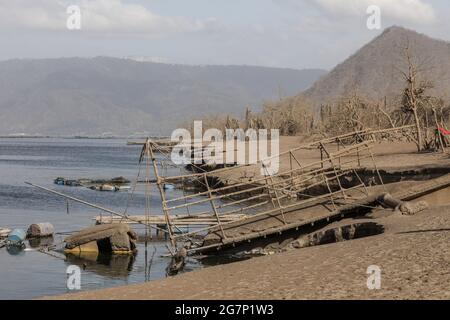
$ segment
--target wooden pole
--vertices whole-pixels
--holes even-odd
[[[139,224],[146,225],[146,224],[141,222],[141,221],[130,219],[129,216],[124,215],[107,208],[102,207],[88,202],[68,195],[49,189],[45,187],[34,184],[29,182],[24,182],[27,184],[42,190],[52,193],[79,203],[92,207],[119,217],[133,221],[134,221]],[[152,228],[157,229],[164,231],[166,231],[155,226],[151,226]]]
[[[278,207],[282,216],[283,220],[284,223],[287,224],[284,214],[283,207],[281,203],[280,198],[279,198],[277,190],[274,190],[275,196],[277,200]],[[267,167],[266,167],[263,162],[263,168],[264,168],[266,172],[269,177],[269,179],[271,183],[272,186],[274,183],[272,176],[270,175],[268,169],[267,171]]]
[[[289,204],[283,207],[284,213],[285,213],[303,208],[305,204],[320,200],[326,198],[330,196],[330,194],[325,194],[320,196],[291,204]],[[244,221],[250,218],[260,217],[264,215],[276,213],[281,213],[278,207],[271,209],[266,211],[260,212],[251,216],[238,220],[240,221]],[[202,233],[200,232],[209,231],[217,226],[211,226],[204,228],[200,229],[187,233],[173,236],[176,238],[181,238],[192,235]],[[223,222],[222,225],[223,226],[229,225],[237,221],[231,221],[229,222]],[[347,189],[348,191],[363,187],[360,185],[353,187]],[[342,192],[339,190],[331,194],[336,195]]]
[[[292,152],[289,152],[289,158],[290,168],[291,174],[290,172],[291,180],[291,185],[295,184],[294,183],[293,168],[292,156]]]
[[[212,198],[212,195],[208,180],[206,175],[205,173],[204,178],[205,184],[209,193],[209,197],[211,205],[219,226],[220,227],[223,238],[224,239],[226,239],[226,236],[221,223],[217,209]]]
[[[151,159],[156,180],[156,183],[158,187],[162,203],[162,208],[165,218],[168,233],[169,237],[172,247],[171,253],[175,255],[176,249],[176,242],[173,235],[173,230],[171,225],[169,213],[170,211],[167,206],[164,192],[164,188],[162,184],[161,178],[158,171],[156,159],[154,155],[152,146],[152,142],[147,137],[146,146],[148,154]]]
[[[334,210],[338,209],[337,208],[335,204],[334,199],[333,197],[331,188],[329,184],[328,179],[325,175],[326,174],[322,173],[322,176],[326,184],[330,195],[330,199],[332,203]]]
[[[232,187],[257,185],[255,187],[254,187],[216,196],[213,197],[214,200],[218,200],[224,198],[259,190],[265,188],[267,184],[267,177],[263,177],[263,178],[255,180],[251,183],[242,183],[221,188],[214,189],[215,193]],[[186,204],[186,203],[170,207],[167,208],[170,210],[174,210],[203,203],[211,201],[207,198],[191,202]],[[312,179],[311,174],[320,172],[325,168],[320,168],[303,174],[310,177],[299,181],[301,182],[305,182]],[[345,150],[343,149],[338,153],[343,154],[350,152],[347,156],[356,153],[355,147],[352,147],[353,150]],[[201,195],[208,195],[208,191],[186,196],[186,198],[193,198],[197,197]],[[272,184],[270,188],[274,189],[275,186],[279,185],[284,183],[286,181],[280,181]],[[288,170],[277,174],[276,176],[281,176],[285,174],[289,174],[291,170]],[[328,158],[321,161],[316,162],[313,164],[317,164],[325,162],[329,162],[329,158]],[[266,181],[266,185],[260,184],[258,186],[256,182],[258,182],[262,180]],[[172,199],[166,202],[170,202],[175,200],[179,201],[183,200],[183,197],[175,199]],[[350,163],[355,161],[353,159],[348,161],[340,164],[345,164]],[[293,170],[295,171],[302,170],[302,168],[297,168]],[[333,157],[336,153],[334,154],[329,154],[329,157]],[[340,158],[339,155],[334,158]],[[364,150],[368,149],[367,145]],[[335,165],[331,162],[333,167]]]

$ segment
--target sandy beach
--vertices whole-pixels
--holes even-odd
[[[390,210],[379,211],[373,220],[385,226],[385,233],[370,237],[301,249],[291,249],[285,252],[255,258],[245,261],[211,267],[202,270],[186,273],[173,277],[141,284],[44,298],[45,299],[249,299],[450,299],[450,245],[450,205],[433,207],[413,216],[403,216]],[[381,267],[381,288],[373,290],[367,288],[367,269],[371,264]]]

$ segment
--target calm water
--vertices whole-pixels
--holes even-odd
[[[31,223],[51,222],[58,233],[75,231],[94,224],[92,218],[101,212],[97,210],[71,201],[67,215],[65,199],[26,185],[25,181],[33,182],[123,213],[128,204],[128,214],[144,214],[145,194],[145,186],[140,184],[131,200],[128,192],[99,192],[80,187],[57,186],[53,184],[53,179],[58,176],[70,178],[108,178],[123,176],[132,181],[137,178],[140,146],[126,146],[126,141],[118,139],[0,139],[0,227],[27,229]],[[82,290],[94,289],[142,282],[165,277],[165,269],[170,259],[160,256],[166,253],[165,242],[149,242],[147,249],[147,262],[153,256],[149,275],[146,278],[146,252],[144,243],[138,243],[138,254],[134,257],[103,257],[62,259],[46,255],[32,248],[36,246],[27,242],[27,249],[17,254],[8,252],[5,248],[0,249],[0,299],[32,298],[69,292],[66,288],[66,269],[70,264],[85,265],[81,279]],[[160,200],[155,186],[151,185],[151,213],[161,213]],[[203,267],[197,260],[189,259],[185,271]],[[166,191],[169,198],[181,196],[181,190]],[[61,243],[65,236],[57,235],[54,239],[54,243]],[[172,168],[166,173],[179,174],[179,169]],[[143,234],[143,230],[136,226],[136,232]],[[141,179],[145,173],[144,169],[141,172]]]

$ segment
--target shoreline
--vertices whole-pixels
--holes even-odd
[[[181,300],[186,299],[202,300],[243,299],[450,299],[450,271],[450,204],[443,206],[430,208],[414,216],[402,216],[391,211],[386,211],[373,221],[384,225],[386,232],[375,236],[300,249],[291,249],[284,252],[184,273],[177,276],[145,283],[39,298],[44,299],[69,300],[112,299],[116,300],[143,299]],[[367,268],[372,265],[379,265],[382,273],[381,290],[368,290],[367,285]]]

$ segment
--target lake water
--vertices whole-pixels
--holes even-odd
[[[134,182],[138,173],[139,146],[127,146],[124,139],[30,139],[1,138],[0,143],[0,227],[27,229],[32,223],[49,222],[53,224],[57,233],[72,232],[93,225],[93,217],[99,215],[100,211],[71,201],[69,205],[69,215],[66,211],[66,202],[63,198],[37,189],[24,183],[29,181],[123,213],[127,206],[128,214],[145,214],[145,185],[139,185],[132,198],[128,192],[100,192],[81,187],[56,186],[52,181],[59,176],[70,178],[108,178],[123,176]],[[9,252],[4,248],[0,249],[0,299],[27,299],[41,296],[68,293],[66,268],[73,264],[85,267],[81,275],[81,290],[88,290],[137,283],[165,277],[165,269],[170,259],[161,255],[168,253],[164,241],[148,242],[147,251],[143,242],[137,244],[138,252],[136,256],[91,257],[63,259],[64,255],[59,254],[56,258],[35,250],[36,244],[27,242],[27,248],[19,253]],[[155,185],[151,185],[150,205],[152,214],[161,213],[160,197]],[[203,267],[202,263],[194,259],[188,259],[185,272]],[[182,190],[167,191],[168,198],[182,196]],[[65,235],[55,235],[54,243],[61,244]],[[180,168],[169,168],[167,174],[180,174]],[[135,229],[140,235],[144,233],[142,227],[136,225]],[[145,178],[145,170],[141,170],[141,179]],[[150,260],[153,255],[149,271]]]

